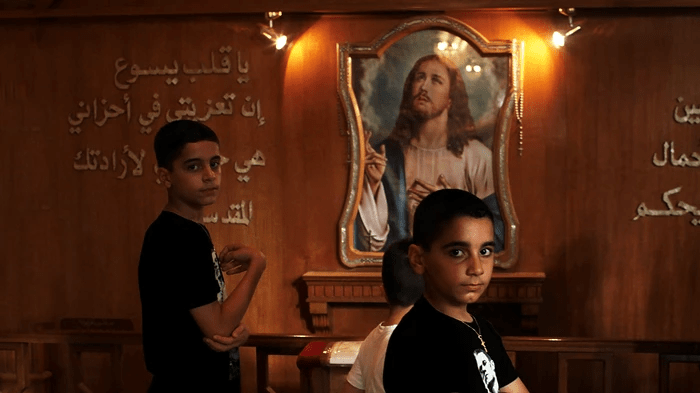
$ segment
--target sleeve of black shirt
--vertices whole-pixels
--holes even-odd
[[[168,282],[172,284],[168,290],[176,307],[181,307],[188,310],[208,304],[216,300],[219,288],[215,275],[215,263],[213,259],[211,242],[205,232],[188,230],[169,244],[163,248],[166,259]]]
[[[489,354],[492,358],[495,364],[498,382],[500,387],[506,386],[518,378],[518,375],[503,344],[502,339],[490,322],[479,317],[478,322],[488,329],[489,339]]]

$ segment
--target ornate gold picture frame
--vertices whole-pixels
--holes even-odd
[[[437,188],[462,188],[482,198],[494,213],[497,249],[496,266],[505,269],[513,266],[518,256],[518,222],[510,197],[508,174],[508,151],[510,136],[517,133],[522,138],[522,67],[523,43],[515,40],[490,41],[468,25],[448,17],[410,19],[369,44],[338,44],[338,89],[347,119],[351,166],[346,201],[339,225],[340,259],[349,268],[381,265],[382,252],[391,242],[410,235],[412,214],[420,194],[426,194]],[[428,121],[439,117],[445,119],[437,129],[444,133],[441,145],[428,148],[416,143],[430,138],[420,136]]]

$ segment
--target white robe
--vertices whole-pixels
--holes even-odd
[[[458,188],[469,192],[482,199],[495,192],[492,154],[491,150],[478,140],[470,140],[468,145],[465,145],[461,157],[457,157],[445,147],[434,149],[424,149],[412,144],[403,147],[405,177],[407,188],[411,186],[417,178],[429,184],[437,185],[439,176],[443,175],[451,188]],[[362,231],[370,240],[370,249],[365,251],[378,251],[382,249],[389,234],[388,215],[388,207],[383,184],[380,184],[376,199],[371,197],[373,195],[366,177],[358,210],[361,217],[363,226]],[[412,231],[413,214],[418,203],[407,198],[410,225],[408,230]]]

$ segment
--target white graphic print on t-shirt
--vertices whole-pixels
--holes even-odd
[[[484,385],[489,393],[497,393],[499,390],[499,385],[496,376],[495,363],[483,349],[479,348],[474,351],[474,356]]]

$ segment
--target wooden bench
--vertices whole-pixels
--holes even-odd
[[[42,391],[42,385],[51,382],[57,392],[85,392],[95,388],[87,385],[79,362],[71,361],[70,354],[86,354],[85,350],[100,349],[118,371],[122,365],[121,350],[124,346],[141,346],[141,334],[133,332],[86,332],[76,329],[71,331],[0,335],[0,388],[3,392]],[[669,392],[670,364],[677,362],[700,363],[700,342],[628,340],[607,340],[579,338],[504,337],[503,342],[511,357],[517,365],[521,357],[529,353],[545,353],[557,357],[557,366],[555,370],[547,370],[558,377],[558,393],[567,393],[571,362],[577,360],[603,362],[604,392],[610,392],[613,379],[611,361],[615,356],[626,354],[654,354],[658,357],[659,393]],[[300,372],[302,392],[335,392],[342,385],[363,337],[271,334],[253,334],[244,346],[255,348],[257,392],[268,393],[273,391],[269,385],[269,355],[295,356]],[[50,368],[43,368],[47,346],[59,347],[63,357]],[[110,392],[119,392],[123,382],[113,373],[110,380],[100,384],[108,386]]]
[[[632,340],[607,340],[583,338],[511,337],[503,337],[503,343],[511,358],[516,366],[519,355],[527,353],[549,353],[557,356],[557,370],[545,370],[552,375],[557,375],[557,393],[567,393],[570,373],[570,362],[576,360],[602,362],[603,368],[603,393],[613,393],[613,384],[612,360],[616,355],[629,354],[655,354],[658,358],[658,393],[669,393],[670,371],[670,364],[675,362],[694,363],[700,364],[700,342]],[[342,385],[359,348],[359,342],[326,342],[310,342],[299,355],[297,363],[300,370],[303,393],[326,393],[337,392]]]
[[[97,392],[102,393],[103,389],[97,389],[87,381],[88,377],[84,372],[85,360],[84,355],[100,354],[109,362],[110,374],[107,381],[99,381],[99,385],[114,393],[123,392],[122,363],[123,346],[142,346],[142,337],[140,333],[130,332],[120,332],[109,329],[105,331],[86,331],[82,329],[55,329],[52,324],[44,327],[43,331],[31,333],[16,333],[0,335],[0,392],[18,393],[26,391],[38,392],[49,390],[46,385],[55,386],[58,393],[67,392],[78,392],[82,393]],[[313,335],[252,334],[243,346],[255,348],[257,392],[262,393],[274,392],[269,385],[269,357],[275,355],[292,356],[296,358],[306,345],[312,342],[323,342],[333,340],[358,340],[362,338],[345,336],[326,337]],[[54,349],[58,354],[58,360],[52,363],[46,360],[48,349]]]

